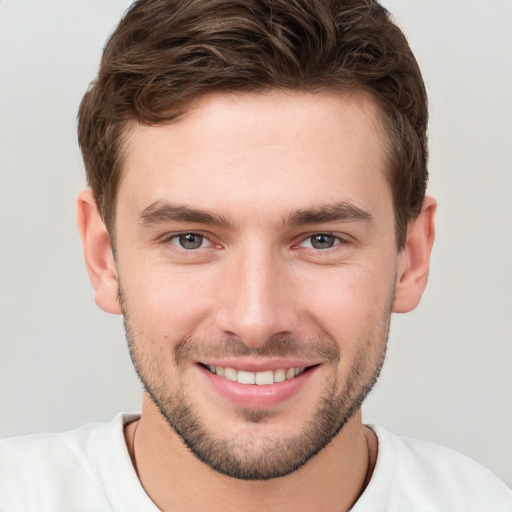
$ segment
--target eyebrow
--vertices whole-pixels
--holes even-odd
[[[316,224],[334,222],[353,222],[358,221],[373,222],[373,215],[368,211],[358,207],[348,202],[343,201],[335,204],[328,204],[309,209],[300,209],[295,211],[288,217],[287,222],[292,225],[299,225]]]
[[[187,222],[201,224],[217,225],[225,227],[231,225],[230,221],[224,216],[204,210],[195,209],[184,205],[175,204],[160,200],[153,203],[144,209],[139,216],[139,220],[144,226],[152,225],[170,221],[181,222]]]
[[[139,222],[146,226],[172,221],[177,222],[187,222],[199,224],[216,225],[229,228],[232,224],[227,217],[206,210],[202,210],[179,204],[170,203],[159,199],[147,207],[139,215]],[[312,208],[294,210],[289,214],[284,223],[294,226],[335,222],[353,222],[358,221],[373,222],[373,217],[371,213],[348,202],[342,202],[334,204],[328,204]]]

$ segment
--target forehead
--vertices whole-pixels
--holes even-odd
[[[272,91],[267,93],[213,94],[202,98],[178,121],[166,125],[148,126],[134,124],[130,127],[126,141],[124,171],[118,194],[119,208],[125,203],[140,211],[155,202],[165,200],[188,205],[220,210],[238,209],[240,215],[245,204],[265,210],[270,208],[285,215],[287,209],[307,208],[317,204],[349,200],[368,209],[364,202],[370,202],[378,196],[391,200],[391,193],[386,176],[386,143],[378,109],[367,94],[320,94],[284,91]]]

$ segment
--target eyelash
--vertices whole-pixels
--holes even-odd
[[[174,246],[175,249],[183,253],[187,254],[191,254],[195,252],[199,249],[204,249],[203,244],[205,241],[209,243],[210,246],[215,245],[209,236],[203,233],[194,231],[186,231],[182,232],[176,233],[171,233],[164,236],[161,240],[162,244],[167,245],[169,244]],[[201,238],[201,245],[196,248],[186,248],[179,245],[179,238],[188,235],[193,235]]]
[[[321,253],[330,250],[335,250],[339,246],[348,243],[346,239],[340,236],[330,232],[315,232],[317,233],[310,234],[301,241],[296,247],[302,247],[316,251]],[[322,237],[327,237],[331,239],[333,243],[331,246],[322,248],[314,247],[313,244],[313,239]],[[312,246],[310,247],[304,247],[304,243],[310,242]]]
[[[168,234],[161,239],[162,244],[166,245],[170,244],[178,251],[185,255],[191,256],[199,250],[216,245],[207,234],[195,231],[183,231],[185,232],[172,233]],[[315,232],[301,237],[300,241],[293,245],[292,249],[303,249],[314,252],[319,255],[323,253],[331,253],[339,249],[339,247],[350,242],[345,238],[330,232]],[[185,248],[179,242],[180,237],[184,237],[190,235],[201,237],[201,243],[199,247]],[[333,244],[329,247],[320,248],[312,246],[314,237],[325,237],[332,238]],[[312,243],[309,247],[303,244]],[[202,246],[206,241],[208,246]]]

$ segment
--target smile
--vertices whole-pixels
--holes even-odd
[[[240,384],[265,386],[290,380],[304,372],[305,367],[297,367],[285,369],[283,368],[275,370],[271,370],[256,372],[245,371],[227,367],[208,365],[207,367],[210,372],[231,381],[240,383]]]
[[[267,365],[262,361],[239,360],[230,362],[226,361],[224,365],[219,361],[200,362],[197,366],[210,389],[221,396],[237,408],[260,410],[267,410],[281,405],[299,394],[302,388],[308,384],[321,369],[322,365],[315,362],[311,365],[307,365],[304,361],[285,362],[269,361]]]

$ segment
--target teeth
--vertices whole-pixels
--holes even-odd
[[[284,369],[279,369],[274,372],[274,382],[281,382],[285,380],[286,380],[286,373]]]
[[[211,372],[229,380],[243,384],[267,385],[282,382],[291,379],[303,373],[305,369],[304,367],[299,367],[284,369],[270,370],[259,372],[251,372],[233,369],[233,368],[209,365],[208,368]]]
[[[229,380],[234,381],[236,382],[238,377],[238,373],[235,369],[229,368],[225,368],[224,371],[224,377]]]
[[[255,383],[259,385],[264,385],[273,384],[275,380],[274,379],[274,372],[272,371],[266,371],[262,372],[258,372],[254,374],[255,376]]]
[[[238,373],[238,382],[242,384],[255,384],[255,373],[251,372],[248,372],[239,370]]]

